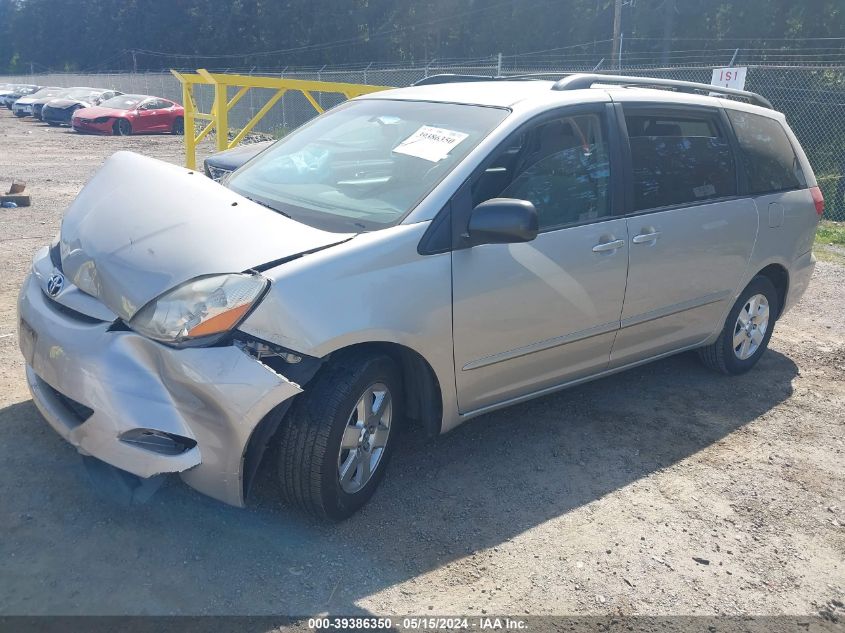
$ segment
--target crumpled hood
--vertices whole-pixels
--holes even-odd
[[[345,241],[354,235],[327,232],[296,222],[224,188],[199,173],[127,151],[121,151],[109,158],[66,211],[61,228],[61,261],[64,274],[83,291],[98,298],[115,313],[127,321],[145,304],[181,283],[202,275],[240,272],[271,262]]]
[[[84,107],[88,107],[91,103],[81,100],[66,98],[53,98],[46,103],[50,108],[63,109],[74,106],[81,105]]]
[[[104,116],[115,117],[123,116],[128,114],[128,111],[124,110],[118,110],[111,108],[105,108],[101,106],[91,106],[87,107],[83,107],[75,112],[76,116],[84,118],[95,118]]]
[[[206,158],[205,163],[219,169],[225,169],[231,171],[237,169],[253,157],[260,153],[276,142],[274,141],[264,141],[256,143],[239,145],[231,149],[216,153]]]

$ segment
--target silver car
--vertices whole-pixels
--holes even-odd
[[[29,95],[16,100],[12,106],[12,113],[18,117],[33,116],[33,106],[35,102],[43,99],[48,100],[56,97],[67,90],[66,88],[56,87],[42,87],[37,91]]]
[[[784,117],[759,95],[702,85],[642,78],[575,75],[557,81],[477,81],[451,76],[420,86],[372,94],[343,103],[260,153],[219,185],[196,172],[123,151],[108,159],[66,212],[57,241],[38,252],[19,298],[20,344],[34,401],[51,426],[98,468],[120,476],[132,498],[146,495],[164,475],[177,473],[189,486],[227,503],[242,506],[267,448],[272,445],[281,493],[289,503],[331,520],[349,516],[372,495],[407,422],[436,435],[484,413],[676,353],[697,348],[705,364],[728,375],[751,370],[766,349],[777,319],[803,295],[813,270],[812,242],[824,204],[812,170]]]

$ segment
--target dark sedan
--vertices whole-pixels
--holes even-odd
[[[262,142],[240,145],[234,148],[217,153],[210,156],[204,160],[204,171],[207,176],[215,181],[219,181],[274,143],[276,141],[264,141]]]
[[[71,89],[62,97],[51,100],[44,105],[41,111],[41,119],[52,126],[71,125],[72,115],[76,110],[93,106],[124,93],[113,90],[81,87]]]
[[[44,106],[49,102],[55,99],[67,96],[71,91],[77,88],[60,88],[56,93],[48,96],[40,97],[37,99],[33,99],[31,106],[31,116],[39,120],[43,120],[41,113]]]

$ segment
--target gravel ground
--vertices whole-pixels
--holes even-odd
[[[395,614],[796,614],[839,613],[845,597],[845,318],[845,267],[821,262],[804,301],[779,323],[769,350],[755,370],[739,378],[725,378],[703,369],[693,354],[685,354],[480,418],[433,442],[408,434],[375,498],[361,513],[339,526],[320,525],[279,505],[269,472],[263,474],[257,497],[246,511],[220,505],[174,480],[144,506],[120,508],[94,495],[75,452],[40,417],[28,396],[15,331],[15,298],[34,251],[57,234],[61,213],[100,163],[119,147],[180,163],[179,137],[86,137],[12,116],[4,109],[0,113],[0,186],[15,178],[27,181],[34,207],[0,211],[0,574],[0,614],[314,614],[324,612]]]

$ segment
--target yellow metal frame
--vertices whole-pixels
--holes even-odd
[[[232,148],[238,144],[282,97],[289,90],[300,91],[319,114],[324,111],[311,92],[340,93],[348,99],[390,88],[385,86],[290,79],[261,76],[211,73],[204,69],[198,69],[195,74],[170,71],[182,84],[182,100],[184,107],[184,118],[186,166],[191,169],[196,169],[196,146],[214,129],[216,134],[216,147],[220,151]],[[235,136],[230,143],[228,139],[228,115],[233,106],[240,101],[251,88],[271,89],[276,91]],[[210,114],[198,111],[194,97],[194,86],[198,84],[214,86],[214,100]],[[195,123],[197,119],[209,121],[199,133],[195,134]],[[230,100],[229,87],[238,88]]]

